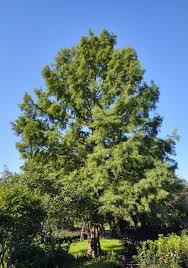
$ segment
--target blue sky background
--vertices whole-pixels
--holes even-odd
[[[0,171],[5,163],[11,171],[18,171],[20,163],[19,154],[15,147],[16,137],[10,128],[10,122],[15,120],[19,113],[18,105],[21,101],[25,90],[32,92],[35,87],[43,86],[41,75],[41,69],[47,64],[52,62],[59,49],[63,47],[69,47],[79,42],[81,36],[87,34],[89,27],[97,34],[104,28],[117,34],[118,38],[118,47],[130,46],[135,48],[146,71],[146,81],[154,80],[159,87],[161,93],[158,111],[164,118],[161,135],[165,136],[176,127],[181,138],[177,146],[177,160],[179,164],[178,174],[184,179],[188,179],[188,163],[187,159],[188,145],[188,125],[187,121],[188,111],[188,0],[182,0],[112,0],[66,0],[12,0],[0,1],[0,93],[1,98],[0,109]]]

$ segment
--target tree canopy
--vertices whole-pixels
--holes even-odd
[[[20,138],[17,147],[25,161],[24,169],[28,171],[32,167],[40,167],[42,171],[49,169],[59,190],[59,214],[62,208],[71,208],[71,214],[75,216],[77,220],[94,225],[113,221],[117,222],[122,221],[129,226],[139,226],[154,219],[158,224],[167,226],[181,217],[177,204],[178,194],[182,189],[182,181],[174,174],[178,164],[174,161],[176,135],[171,135],[164,138],[158,136],[162,122],[162,118],[156,111],[156,106],[159,99],[159,89],[154,82],[147,84],[144,80],[144,70],[134,49],[130,48],[124,48],[120,49],[116,47],[116,36],[105,30],[98,36],[91,32],[86,36],[82,37],[79,44],[70,48],[61,49],[58,53],[53,64],[45,66],[42,72],[46,87],[33,90],[36,96],[32,98],[27,92],[20,107],[21,114],[13,125],[13,129]],[[43,179],[49,182],[49,175]]]

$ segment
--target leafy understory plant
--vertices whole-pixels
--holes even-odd
[[[153,241],[149,240],[150,241],[144,241],[140,247],[138,247],[138,254],[134,259],[140,264],[142,268],[153,267],[158,267],[162,268],[163,267],[178,268],[183,267],[187,267],[188,263],[188,237],[187,235],[183,235],[179,236],[175,234],[172,234],[166,237],[162,235],[159,236],[158,240]]]

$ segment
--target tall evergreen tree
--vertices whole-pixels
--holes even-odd
[[[99,225],[105,221],[112,222],[124,222],[129,226],[139,226],[148,219],[152,218],[161,223],[168,225],[174,218],[179,216],[178,211],[171,204],[176,202],[177,193],[181,188],[181,181],[175,176],[176,163],[172,157],[175,152],[175,136],[169,136],[165,139],[159,138],[158,133],[163,119],[156,112],[156,107],[159,97],[159,89],[153,82],[149,85],[144,82],[144,70],[141,65],[134,49],[130,48],[119,49],[115,47],[116,43],[116,36],[104,30],[98,37],[91,32],[88,36],[82,37],[79,44],[69,49],[61,49],[56,56],[54,64],[43,69],[42,74],[46,84],[45,89],[35,89],[36,101],[27,92],[20,107],[22,113],[13,125],[14,130],[20,138],[17,146],[28,167],[32,163],[38,163],[52,166],[60,178],[63,196],[68,195],[69,204],[73,211],[78,212],[76,216],[88,224],[88,234],[89,240],[88,255],[93,256],[100,254],[99,231]]]

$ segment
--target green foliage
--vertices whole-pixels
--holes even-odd
[[[15,261],[14,262],[14,267],[18,268],[33,267],[54,267],[58,266],[60,268],[67,268],[72,267],[72,266],[74,262],[74,258],[72,255],[68,254],[68,249],[66,245],[67,244],[56,243],[52,242],[48,243],[40,243],[36,241],[35,242],[35,243],[27,249],[23,250],[21,255],[18,255]]]
[[[97,37],[91,30],[88,36],[82,37],[79,44],[69,49],[62,49],[58,52],[53,65],[44,67],[42,73],[45,83],[44,89],[35,89],[35,99],[26,93],[20,106],[21,114],[13,124],[13,129],[19,137],[17,147],[25,161],[23,169],[26,175],[26,185],[31,189],[37,190],[43,198],[43,203],[47,212],[46,226],[53,228],[59,226],[79,223],[83,225],[102,225],[107,222],[112,222],[116,224],[122,221],[129,227],[138,228],[145,225],[150,227],[157,226],[167,227],[180,225],[181,219],[187,212],[180,201],[183,182],[176,176],[175,172],[177,165],[173,158],[175,154],[176,132],[164,139],[158,136],[163,119],[156,113],[156,108],[159,97],[159,89],[152,81],[149,85],[144,80],[144,70],[134,49],[130,48],[116,49],[116,36],[105,30]]]
[[[49,214],[47,203],[45,196],[40,196],[40,187],[33,187],[29,184],[30,180],[24,175],[15,175],[17,174],[8,176],[8,177],[0,182],[0,267],[16,267],[20,268],[31,267],[55,267],[57,264],[60,267],[69,267],[74,260],[73,256],[69,255],[68,252],[69,244],[65,243],[65,239],[59,239],[51,234],[48,229],[46,234],[45,231],[45,224]]]
[[[41,233],[42,223],[46,214],[44,208],[43,208],[41,199],[36,192],[31,192],[26,185],[16,182],[18,176],[15,175],[8,179],[1,182],[0,185],[0,250],[1,264],[3,268],[6,263],[12,263],[23,250],[29,249],[37,235]]]
[[[151,267],[151,266],[164,268],[167,267],[174,268],[183,267],[187,267],[188,263],[188,237],[187,235],[183,235],[179,236],[174,234],[172,234],[167,237],[160,235],[158,240],[154,241],[148,241],[143,242],[141,247],[138,248],[138,254],[136,258],[134,258],[138,261],[142,268]]]
[[[175,175],[176,162],[174,160],[176,133],[164,139],[157,137],[163,119],[155,111],[159,95],[159,88],[152,82],[149,86],[143,81],[144,71],[134,49],[130,48],[117,49],[115,46],[116,42],[116,36],[104,30],[99,36],[95,36],[91,31],[89,35],[81,38],[80,44],[69,49],[60,50],[52,66],[46,66],[42,72],[46,85],[45,90],[35,89],[36,101],[28,93],[24,97],[23,102],[20,106],[21,114],[13,125],[13,129],[20,138],[17,146],[22,156],[26,161],[26,171],[31,164],[34,169],[40,167],[40,174],[45,174],[44,182],[48,182],[50,174],[59,181],[58,185],[61,192],[58,199],[59,207],[58,215],[66,214],[61,211],[62,207],[66,208],[67,214],[70,207],[72,216],[68,216],[85,223],[90,222],[99,223],[108,221],[112,219],[117,222],[123,219],[128,225],[137,226],[144,224],[142,218],[153,218],[163,225],[170,225],[174,220],[178,221],[182,216],[177,206],[171,206],[177,202],[177,195],[183,188],[182,183]],[[45,173],[46,168],[51,170],[49,176]]]

